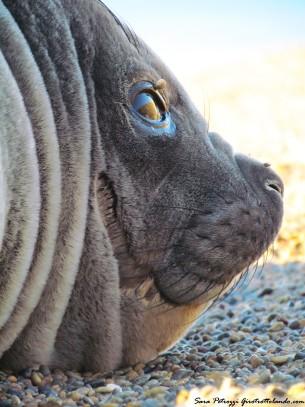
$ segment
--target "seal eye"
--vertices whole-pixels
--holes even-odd
[[[163,116],[165,112],[157,99],[156,95],[151,94],[145,91],[138,94],[135,98],[133,102],[133,106],[137,113],[150,120],[155,121],[161,121]]]
[[[164,136],[171,137],[175,136],[176,127],[171,117],[169,109],[169,101],[164,82],[164,80],[159,80],[154,84],[150,82],[146,81],[137,82],[131,87],[129,91],[130,111],[135,120],[136,125],[141,127],[150,136]]]

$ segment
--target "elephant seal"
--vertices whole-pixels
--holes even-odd
[[[95,0],[1,0],[0,5],[0,247],[0,366],[17,370],[37,363],[62,368],[108,371],[124,365],[148,361],[173,345],[215,299],[232,287],[246,269],[261,256],[276,236],[282,219],[282,182],[268,166],[242,155],[234,154],[231,147],[219,135],[209,133],[206,123],[172,74],[143,42],[100,2]]]

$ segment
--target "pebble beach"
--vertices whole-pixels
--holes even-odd
[[[50,371],[47,367],[39,366],[17,373],[0,371],[0,407],[33,406],[104,406],[109,407],[126,406],[130,407],[193,406],[200,397],[204,400],[212,400],[220,394],[226,394],[226,399],[246,397],[250,399],[256,397],[264,398],[274,396],[281,400],[303,400],[305,405],[305,292],[304,281],[305,265],[294,262],[282,265],[269,263],[262,268],[252,272],[239,288],[213,306],[183,340],[170,351],[145,365],[141,364],[104,375],[88,373],[80,374],[76,372],[54,370]]]

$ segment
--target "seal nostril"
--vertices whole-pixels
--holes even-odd
[[[282,196],[283,194],[283,188],[281,184],[275,180],[267,180],[265,184],[265,187],[269,190],[275,190],[277,192]]]

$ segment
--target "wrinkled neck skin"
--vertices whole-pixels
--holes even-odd
[[[148,361],[153,359],[173,346],[186,332],[193,325],[221,291],[221,289],[210,292],[203,302],[185,305],[174,305],[166,304],[157,293],[154,301],[148,301],[144,298],[146,293],[153,284],[153,281],[146,281],[137,291],[138,297],[133,289],[122,289],[121,306],[121,316],[123,335],[123,366],[131,365],[138,361]]]
[[[133,365],[137,361],[148,361],[153,359],[173,346],[196,321],[209,304],[169,306],[158,295],[154,302],[140,299],[135,295],[134,289],[122,289],[121,308],[121,317],[123,333],[123,366]],[[140,288],[138,294],[145,296],[145,290]],[[152,284],[152,282],[148,281],[143,284],[143,288]]]

